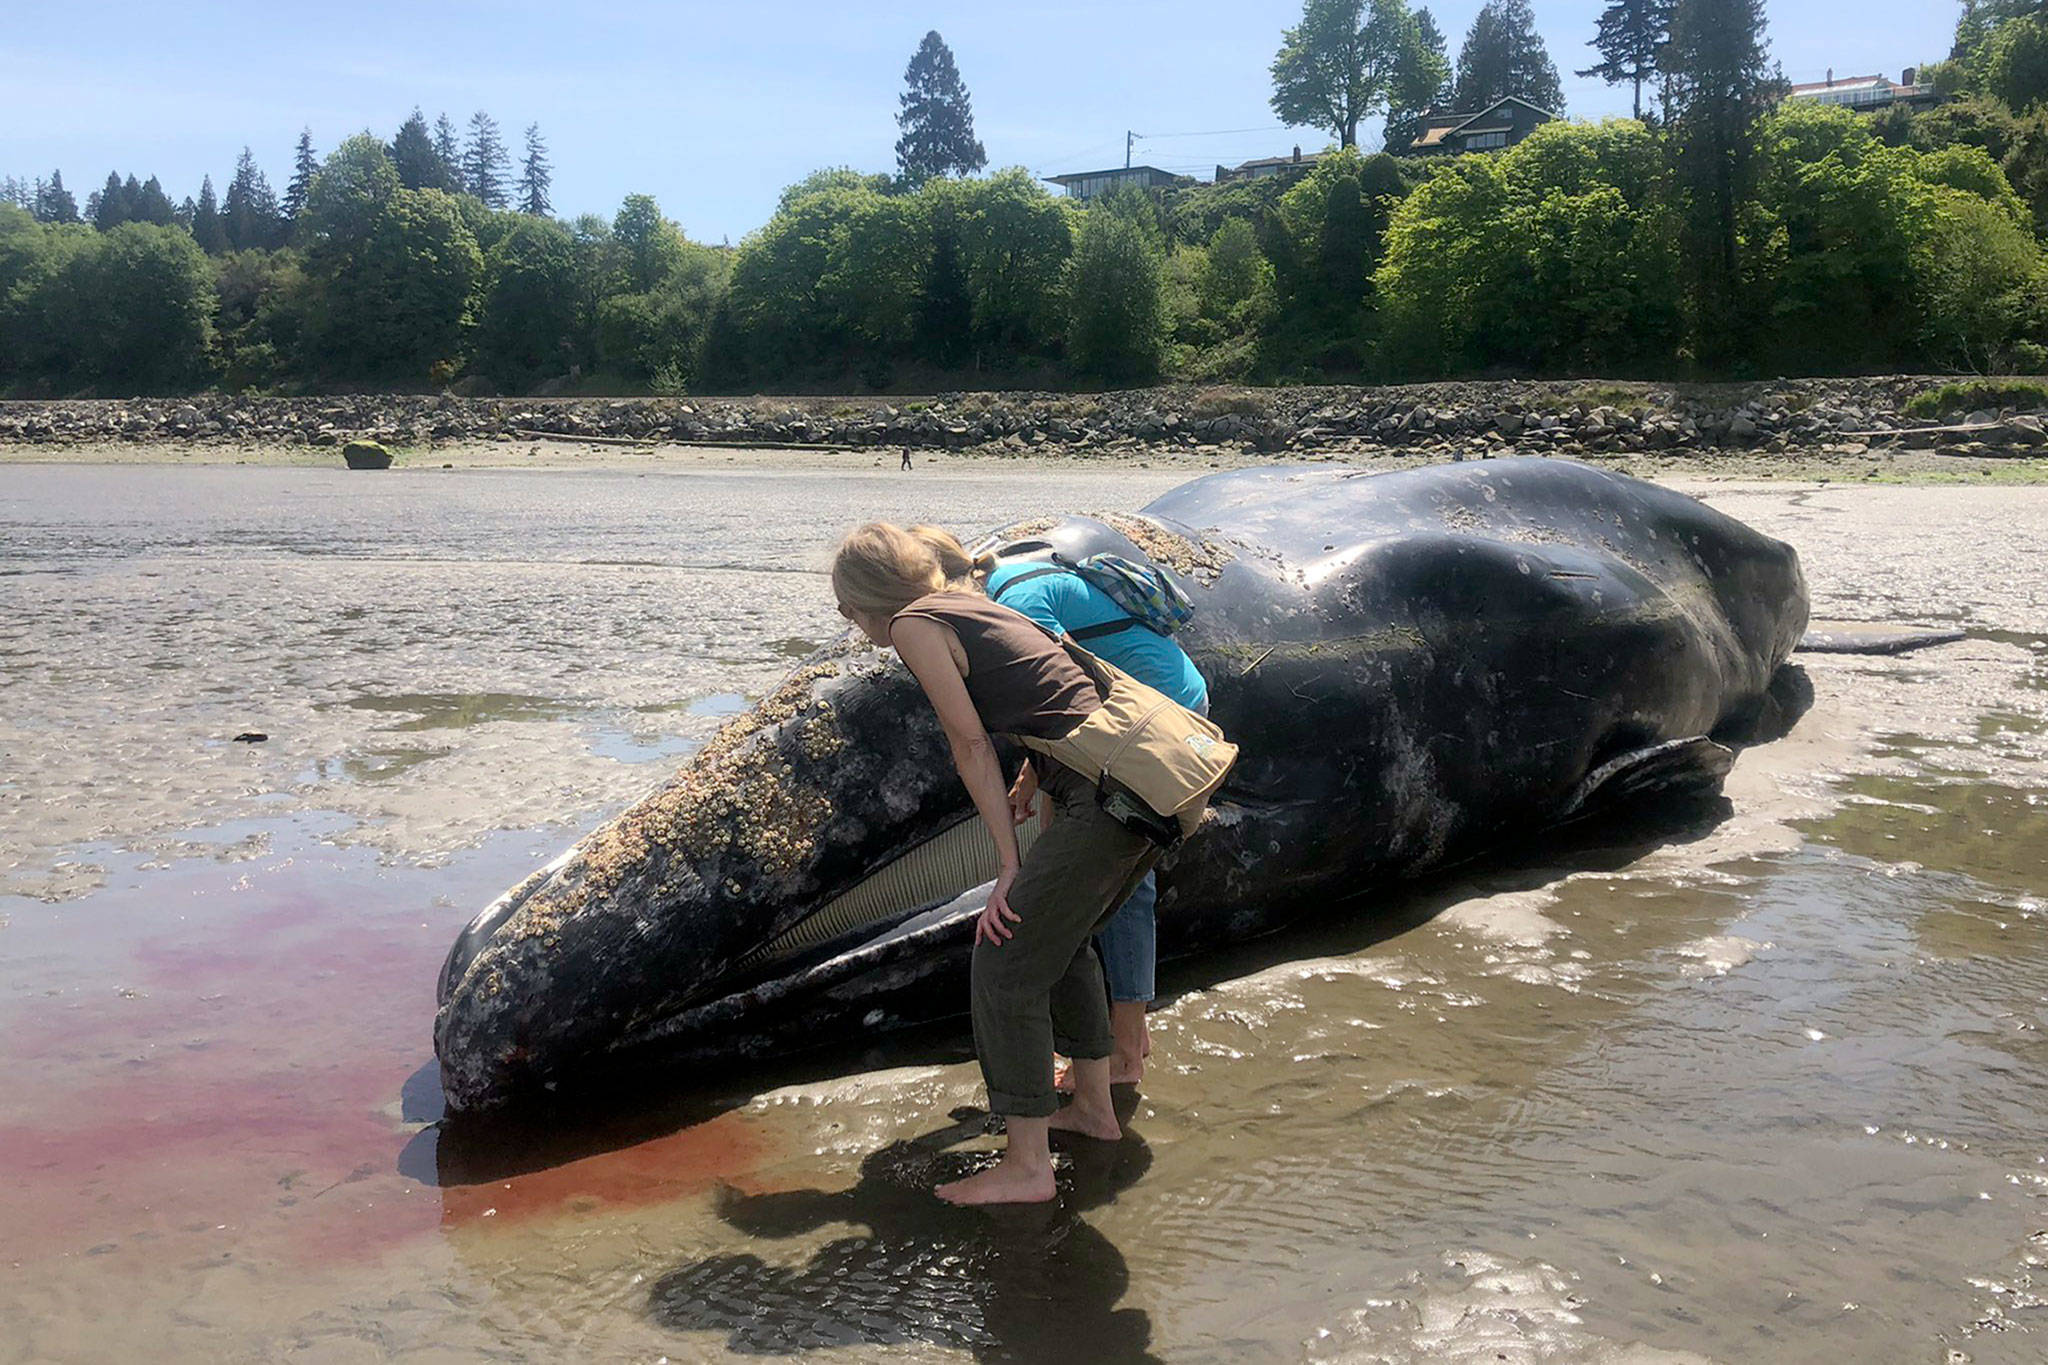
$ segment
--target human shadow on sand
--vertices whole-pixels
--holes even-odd
[[[747,1251],[709,1257],[670,1271],[653,1285],[648,1305],[655,1321],[672,1330],[723,1332],[726,1350],[749,1355],[791,1355],[812,1350],[924,1344],[966,1352],[983,1361],[1149,1362],[1150,1319],[1140,1310],[1114,1307],[1129,1285],[1128,1267],[1117,1247],[1080,1215],[1110,1202],[1140,1179],[1152,1163],[1149,1148],[1127,1125],[1122,1142],[1070,1141],[1058,1175],[1058,1197],[1047,1204],[958,1209],[934,1198],[932,1187],[990,1164],[994,1153],[959,1148],[989,1131],[987,1115],[963,1108],[945,1128],[890,1144],[865,1159],[857,1184],[838,1193],[807,1189],[747,1196],[726,1186],[716,1208],[725,1223],[754,1239],[778,1240],[849,1224],[849,1234],[820,1248],[801,1264],[781,1265]]]

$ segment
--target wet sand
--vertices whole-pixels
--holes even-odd
[[[1365,922],[1326,923],[1164,971],[1153,1070],[1122,1145],[1075,1154],[1057,1207],[991,1215],[943,1209],[922,1191],[992,1140],[947,1114],[980,1098],[957,1032],[882,1040],[777,1074],[675,1089],[603,1126],[520,1136],[438,1128],[429,1038],[434,973],[456,927],[518,875],[642,789],[838,624],[818,571],[835,533],[866,517],[935,518],[967,531],[1036,510],[1136,507],[1202,467],[962,460],[897,471],[744,456],[746,464],[533,471],[59,466],[10,468],[0,527],[0,1059],[1,1361],[715,1359],[810,1352],[835,1360],[1071,1359],[1209,1361],[2040,1360],[2048,1325],[2035,1282],[2047,1252],[2048,758],[2048,491],[1681,481],[1681,486],[1801,548],[1820,616],[1962,625],[1965,642],[1895,658],[1804,656],[1817,701],[1789,739],[1744,754],[1718,811],[1520,856],[1402,894]]]

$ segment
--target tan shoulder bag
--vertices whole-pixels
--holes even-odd
[[[1234,765],[1239,750],[1214,723],[1067,640],[1062,641],[1073,659],[1099,683],[1105,704],[1061,740],[1022,737],[1022,743],[1097,783],[1100,803],[1116,820],[1167,846],[1196,831],[1210,799]]]

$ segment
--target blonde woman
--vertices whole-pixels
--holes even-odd
[[[1049,759],[1037,757],[1039,789],[1057,814],[1021,863],[1008,779],[999,764],[991,733],[1061,739],[1103,704],[1097,685],[1052,637],[1019,613],[988,600],[970,585],[971,562],[957,540],[940,529],[875,523],[849,534],[834,557],[832,580],[840,612],[878,646],[892,646],[921,685],[948,737],[953,763],[998,851],[998,874],[976,925],[971,998],[974,1037],[992,1111],[1007,1119],[1008,1142],[1000,1162],[975,1176],[938,1187],[938,1197],[960,1204],[1043,1202],[1055,1196],[1048,1135],[1053,1128],[1107,1141],[1122,1137],[1110,1098],[1110,1058],[1114,1047],[1103,977],[1090,936],[1129,896],[1157,858],[1156,846],[1100,811],[1090,781]],[[1054,1048],[1073,1059],[1074,1099],[1062,1110],[1054,1088]]]

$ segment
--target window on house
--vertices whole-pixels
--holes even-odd
[[[1501,148],[1507,146],[1507,134],[1503,131],[1471,134],[1467,136],[1464,141],[1466,150],[1484,150]]]

